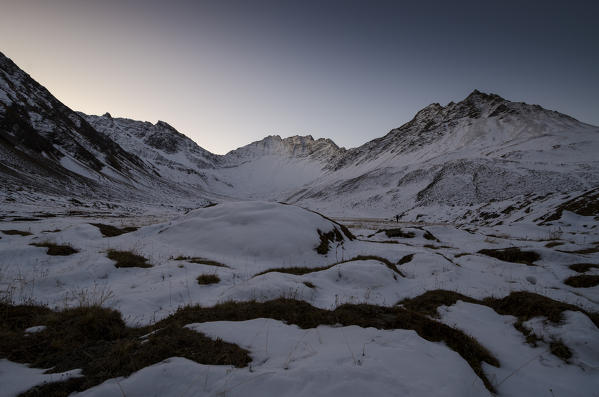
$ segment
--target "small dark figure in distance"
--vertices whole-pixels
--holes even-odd
[[[395,219],[398,224],[399,221],[400,216],[399,215],[395,215]]]

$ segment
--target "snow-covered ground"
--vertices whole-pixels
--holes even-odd
[[[55,337],[56,323],[29,323],[37,307],[16,308],[10,304],[42,305],[58,310],[72,307],[104,313],[94,304],[118,310],[129,327],[125,346],[140,346],[162,332],[157,321],[176,318],[178,308],[197,311],[259,306],[263,302],[305,305],[295,319],[313,316],[328,321],[292,322],[289,313],[269,312],[263,316],[242,315],[176,324],[187,342],[204,333],[203,344],[229,342],[248,350],[252,363],[238,367],[210,365],[162,354],[149,365],[128,367],[127,378],[103,375],[79,391],[84,395],[171,396],[192,395],[321,395],[480,396],[496,391],[499,396],[599,396],[599,285],[599,189],[599,128],[553,111],[475,91],[461,102],[425,106],[410,122],[356,148],[342,149],[330,140],[309,136],[269,136],[222,155],[210,153],[163,121],[153,123],[73,112],[0,52],[0,220],[0,396],[13,396],[44,382],[72,383],[90,379],[89,360],[108,349],[104,340],[79,353],[77,364],[46,360],[56,373],[26,366],[28,353],[59,349],[62,341],[42,339]],[[347,308],[355,316],[340,323],[331,312]],[[7,314],[16,312],[29,319],[26,327]],[[104,225],[127,229],[122,235]]]
[[[45,217],[38,220],[16,219],[16,213],[3,211],[0,231],[17,230],[29,235],[0,232],[0,292],[3,299],[15,304],[36,302],[56,309],[97,303],[120,311],[129,326],[149,325],[188,305],[211,306],[228,301],[266,301],[282,297],[305,301],[317,308],[332,310],[346,303],[392,307],[403,300],[437,289],[455,291],[475,299],[504,297],[515,291],[528,291],[593,312],[599,311],[599,286],[578,289],[565,284],[564,279],[579,274],[568,266],[577,263],[599,264],[599,230],[596,220],[565,211],[561,219],[542,226],[529,222],[490,226],[412,223],[397,223],[382,219],[340,219],[357,237],[352,240],[335,221],[299,207],[269,202],[230,202],[182,213],[160,208],[148,208],[115,218],[108,216],[109,210]],[[81,394],[85,396],[250,395],[332,395],[471,396],[490,395],[481,379],[461,356],[442,342],[430,342],[409,329],[382,329],[327,325],[305,329],[273,319],[261,318],[245,321],[220,321],[188,324],[188,328],[248,349],[253,363],[244,368],[200,364],[177,356],[143,369],[126,378],[111,379]],[[483,371],[500,396],[556,395],[591,396],[599,390],[599,330],[587,316],[578,311],[566,311],[562,323],[554,325],[537,316],[523,324],[544,340],[534,347],[526,343],[526,337],[514,328],[515,316],[501,315],[487,306],[459,301],[453,305],[438,307],[439,321],[473,336],[500,361],[499,369],[483,363]],[[14,395],[44,381],[79,375],[75,367],[70,374],[44,375],[42,370],[3,360],[0,364],[2,395]],[[533,266],[503,261],[478,252],[483,249],[497,249],[515,247],[540,254]],[[118,267],[107,256],[111,250],[132,252],[147,259],[152,268]],[[67,244],[79,252],[66,256],[53,256],[31,243]],[[93,223],[140,227],[135,231],[106,238]],[[567,363],[550,354],[549,341],[561,339],[573,353]],[[334,236],[325,255],[316,251],[326,233]],[[411,237],[389,237],[379,229],[399,228]],[[201,275],[216,275],[218,283],[201,285],[195,279]],[[296,267],[309,269],[296,274],[267,270]],[[591,268],[584,274],[599,275],[599,268]],[[16,202],[12,208],[25,209]]]
[[[238,344],[252,352],[253,363],[251,368],[233,369],[198,364],[182,359],[173,359],[144,369],[127,379],[119,382],[126,396],[168,395],[287,396],[363,396],[371,393],[387,396],[486,396],[490,394],[472,370],[456,353],[441,344],[430,343],[419,337],[414,331],[398,330],[389,331],[354,326],[344,327],[321,326],[306,330],[271,319],[258,319],[242,322],[214,322],[188,325],[191,329]],[[110,380],[85,392],[83,396],[109,396],[118,391],[117,380]],[[158,383],[159,393],[154,381],[159,376],[166,381]]]

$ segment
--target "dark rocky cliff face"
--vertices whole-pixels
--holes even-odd
[[[8,148],[17,148],[21,152],[37,158],[43,152],[49,159],[58,160],[63,157],[65,152],[91,169],[97,171],[108,164],[118,170],[124,169],[123,165],[141,167],[142,163],[138,158],[126,152],[110,139],[97,131],[81,117],[52,96],[49,92],[16,66],[11,60],[0,54],[0,89],[3,93],[2,107],[0,105],[0,135]],[[98,158],[98,153],[104,155],[104,159]]]

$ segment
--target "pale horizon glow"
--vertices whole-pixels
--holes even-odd
[[[599,27],[593,21],[599,7],[589,2],[569,2],[567,6],[541,2],[523,5],[513,1],[489,6],[471,2],[420,6],[381,1],[372,4],[355,1],[294,2],[290,1],[178,1],[170,2],[146,1],[4,0],[0,17],[1,51],[70,108],[90,114],[105,114],[150,122],[165,121],[209,151],[220,155],[269,135],[311,135],[315,138],[330,138],[340,146],[355,147],[380,136],[410,120],[419,109],[434,102],[460,101],[474,89],[495,93],[507,99],[532,103],[573,116],[586,123],[599,125],[599,56],[595,50]]]

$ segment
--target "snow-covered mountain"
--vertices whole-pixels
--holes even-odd
[[[218,186],[218,179],[209,181],[210,177],[203,170],[212,169],[218,166],[222,161],[220,156],[213,154],[202,148],[192,140],[175,129],[164,121],[159,121],[155,124],[123,118],[113,118],[108,112],[101,116],[87,115],[81,112],[77,113],[99,132],[107,136],[127,151],[141,159],[145,167],[151,170],[154,175],[187,188],[195,189],[204,190],[208,182],[212,182],[212,186]]]
[[[219,190],[217,185],[215,189],[223,194],[244,198],[272,199],[279,200],[320,177],[333,162],[338,161],[347,150],[340,148],[330,139],[320,139],[314,140],[312,136],[294,136],[283,139],[276,134],[227,153],[223,158],[224,167],[214,170],[220,179],[227,181],[230,188]]]
[[[145,160],[152,161],[153,164],[167,167],[171,166],[182,165],[187,169],[196,168],[212,168],[218,163],[219,157],[203,149],[188,137],[180,133],[174,128],[164,121],[159,121],[155,124],[122,118],[113,118],[108,112],[101,116],[88,115],[77,112],[98,131],[107,135],[125,149]]]
[[[432,104],[417,113],[414,119],[384,136],[348,151],[330,166],[330,170],[307,188],[290,195],[287,200],[323,210],[350,209],[357,214],[384,215],[403,214],[403,219],[456,220],[480,221],[487,217],[504,217],[503,210],[514,205],[529,214],[532,210],[528,205],[534,202],[554,198],[558,200],[575,192],[584,192],[599,185],[599,128],[582,123],[568,116],[533,105],[508,101],[498,96],[475,91],[462,101],[444,106]],[[435,211],[423,211],[422,207],[435,207]]]
[[[54,96],[6,57],[0,53],[0,172],[2,179],[2,194],[5,200],[18,201],[24,197],[33,202],[41,195],[63,198],[82,198],[105,201],[119,201],[145,203],[209,203],[202,189],[206,185],[202,178],[173,179],[171,175],[160,175],[162,169],[141,155],[145,148],[161,146],[163,151],[173,154],[186,144],[194,149],[198,146],[162,121],[152,128],[152,134],[146,137],[144,145],[136,145],[132,138],[137,131],[133,128],[126,128],[127,132],[119,136],[122,131],[96,128],[90,124],[82,114],[73,111],[59,101]],[[198,163],[204,153],[198,148]],[[208,161],[200,163],[202,167],[210,165]]]
[[[388,217],[400,214],[404,220],[496,222],[509,218],[544,216],[549,209],[599,186],[599,128],[582,123],[568,116],[533,105],[508,101],[496,95],[475,91],[462,101],[444,106],[434,103],[419,111],[412,120],[382,137],[348,150],[339,147],[329,139],[313,139],[310,135],[285,138],[273,135],[222,155],[212,154],[165,122],[152,123],[112,117],[108,114],[94,116],[72,111],[0,53],[0,171],[4,182],[2,192],[9,200],[19,196],[18,191],[73,197],[82,197],[127,202],[168,203],[193,207],[213,201],[236,199],[264,199],[290,202],[336,215]]]
[[[6,186],[12,183],[19,186],[32,179],[36,175],[42,176],[35,181],[40,189],[49,189],[59,192],[71,183],[89,186],[100,178],[126,178],[134,171],[143,172],[141,163],[138,158],[124,150],[104,135],[100,134],[80,117],[53,97],[47,90],[33,80],[6,57],[0,55],[0,152],[2,169]]]
[[[304,136],[294,136],[282,139],[279,135],[273,135],[258,141],[229,152],[225,157],[229,164],[235,165],[246,162],[251,161],[255,158],[272,155],[300,158],[307,158],[313,161],[318,161],[322,163],[327,163],[341,157],[346,151],[344,148],[340,148],[331,140],[322,138],[315,140],[310,135]]]
[[[277,199],[283,191],[290,191],[321,176],[324,168],[340,158],[346,152],[329,139],[314,140],[311,136],[295,136],[283,139],[279,136],[270,136],[232,151],[223,156],[210,153],[163,121],[159,121],[155,124],[121,118],[113,118],[107,113],[102,116],[87,115],[78,113],[98,131],[108,136],[126,150],[142,159],[145,165],[161,176],[185,185],[189,184],[204,187],[213,192],[235,198],[246,198],[251,197]]]

